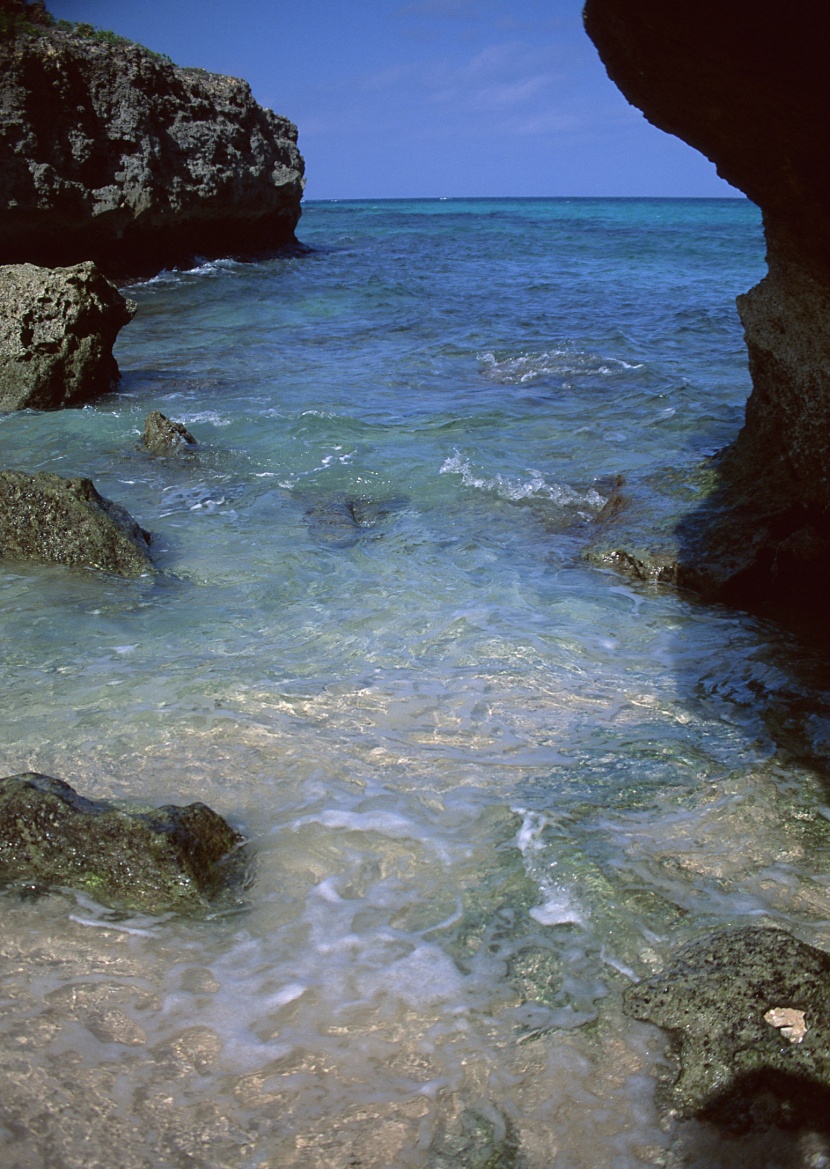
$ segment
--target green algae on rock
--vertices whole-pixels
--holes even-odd
[[[0,778],[0,881],[41,889],[66,887],[82,891],[103,904],[122,910],[156,914],[169,911],[202,912],[209,908],[213,900],[241,879],[240,847],[244,839],[207,805],[198,802],[184,807],[168,805],[157,808],[143,804],[86,799],[62,780],[32,772]]]
[[[0,472],[0,559],[58,563],[77,568],[92,568],[128,577],[138,576],[155,570],[149,551],[150,535],[136,523],[124,508],[100,495],[89,478],[66,478],[43,471],[35,474],[6,470]]]
[[[761,1125],[828,1130],[830,1111],[830,954],[801,942],[782,928],[739,927],[716,931],[681,948],[665,971],[625,990],[624,1009],[631,1017],[656,1024],[672,1034],[670,1053],[679,1070],[675,1083],[663,1087],[662,1104],[676,1116],[712,1121],[730,1132],[741,1133]]]

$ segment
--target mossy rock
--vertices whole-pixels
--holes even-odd
[[[666,1029],[671,1037],[669,1053],[678,1071],[675,1081],[662,1087],[660,1103],[674,1116],[712,1121],[732,1133],[744,1133],[762,1126],[830,1129],[830,954],[803,943],[781,928],[739,927],[717,931],[680,948],[664,972],[628,989],[623,996],[624,1010],[631,1016]]]
[[[28,473],[6,470],[0,472],[0,559],[62,564],[75,568],[92,568],[127,577],[136,577],[155,570],[149,549],[151,535],[138,525],[126,509],[100,495],[91,480],[85,477],[65,478],[49,472]]]
[[[104,905],[123,910],[157,914],[170,911],[197,913],[207,911],[215,902],[232,897],[244,878],[243,837],[205,803],[155,808],[144,804],[85,799],[63,780],[32,772],[0,778],[0,882],[42,890],[65,887],[85,892]]]

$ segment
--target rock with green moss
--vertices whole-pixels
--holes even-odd
[[[34,474],[7,470],[0,472],[0,559],[59,563],[76,568],[93,568],[128,577],[138,576],[155,570],[149,551],[150,535],[139,526],[124,508],[100,495],[89,478],[65,478],[45,471]]]
[[[830,1130],[830,954],[803,943],[781,928],[737,927],[716,932],[682,947],[664,972],[626,990],[623,1005],[628,1015],[666,1029],[671,1037],[669,1054],[678,1072],[674,1083],[662,1085],[660,1102],[674,1116],[712,1121],[732,1133],[746,1132],[764,1125]]]
[[[242,879],[241,836],[204,803],[156,808],[143,804],[92,800],[83,797],[62,780],[31,772],[0,779],[0,881],[42,890],[63,886],[87,893],[102,904],[123,910],[156,914],[169,911],[199,914],[229,895]]]

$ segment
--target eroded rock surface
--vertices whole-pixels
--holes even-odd
[[[0,42],[0,263],[26,262],[58,267],[92,258],[109,275],[142,275],[201,257],[255,254],[293,241],[303,187],[303,165],[294,124],[255,103],[247,82],[193,68],[181,68],[133,43],[110,43],[47,27],[37,35],[23,33]]]
[[[93,568],[128,577],[137,576],[154,569],[149,550],[150,535],[137,524],[123,507],[101,496],[89,478],[65,478],[45,471],[34,474],[8,470],[0,472],[0,559],[61,563],[74,568]]]
[[[829,1130],[830,1119],[830,954],[802,943],[785,930],[759,927],[738,927],[717,932],[681,948],[664,972],[628,989],[623,996],[626,1014],[666,1029],[671,1037],[670,1054],[677,1069],[676,1081],[663,1087],[662,1103],[674,1115],[711,1121],[736,1134],[762,1125]]]
[[[90,261],[65,268],[49,269],[30,264],[0,266],[0,410],[53,409],[85,402],[112,388],[118,377],[118,368],[112,350],[119,330],[131,320],[137,308]]]
[[[714,161],[721,175],[762,207],[769,274],[737,302],[746,336],[753,387],[742,432],[721,460],[721,486],[703,513],[681,529],[683,572],[704,593],[729,599],[823,596],[823,581],[830,564],[830,220],[830,184],[826,162],[830,148],[830,117],[825,92],[825,13],[813,4],[797,5],[771,0],[759,20],[758,8],[745,3],[723,5],[715,0],[586,0],[585,22],[613,81],[653,124],[684,139]]]
[[[216,895],[237,877],[232,863],[244,839],[204,803],[154,808],[146,805],[85,799],[62,780],[31,772],[0,779],[0,881],[43,890],[54,887],[67,887],[83,891],[102,903],[120,909],[154,913],[176,910],[187,912],[205,910]]]

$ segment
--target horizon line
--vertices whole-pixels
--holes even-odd
[[[424,196],[369,196],[321,197],[303,198],[302,202],[305,206],[314,203],[410,202],[441,202],[544,201],[696,201],[700,202],[721,201],[738,201],[753,202],[742,192],[726,195],[527,195],[515,195]]]

